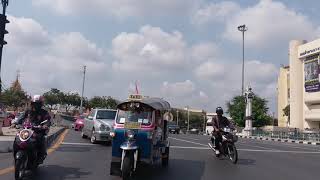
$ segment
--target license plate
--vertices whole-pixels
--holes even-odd
[[[141,123],[137,122],[125,122],[124,127],[126,129],[140,129],[141,127]]]

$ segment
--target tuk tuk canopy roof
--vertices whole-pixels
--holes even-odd
[[[128,100],[125,101],[120,103],[121,104],[118,104],[117,108],[119,108],[124,104],[133,102],[137,102],[142,103],[149,106],[154,109],[157,110],[169,110],[171,108],[169,103],[161,98],[156,98],[144,97],[144,98],[137,100],[132,99]]]

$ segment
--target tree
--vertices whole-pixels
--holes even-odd
[[[79,94],[77,93],[68,93],[64,94],[63,98],[63,102],[66,107],[66,110],[68,113],[71,107],[75,107],[78,108],[80,106],[81,102],[81,98]]]
[[[28,98],[26,94],[23,90],[20,83],[18,77],[12,84],[12,86],[8,89],[4,91],[2,95],[2,99],[3,103],[7,106],[12,107],[16,110],[17,108],[22,106],[26,104],[28,100]]]
[[[252,110],[253,126],[258,127],[264,126],[270,124],[272,117],[271,117],[267,114],[269,109],[267,106],[267,100],[263,99],[258,96],[254,96],[252,103]],[[227,111],[238,126],[244,127],[245,125],[245,106],[246,108],[245,100],[243,96],[236,96],[229,102],[227,102]]]
[[[283,110],[283,116],[287,116],[288,118],[288,122],[290,122],[290,105],[288,104]]]
[[[44,93],[43,96],[45,100],[45,104],[50,106],[50,109],[52,109],[54,105],[61,104],[63,103],[64,96],[63,92],[62,92],[59,90],[55,88],[53,88],[49,91]]]
[[[103,97],[99,96],[96,96],[91,99],[90,98],[89,105],[92,108],[104,108],[115,109],[118,103],[117,100],[116,100],[109,96],[108,97],[104,96]]]

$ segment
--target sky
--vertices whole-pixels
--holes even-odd
[[[120,100],[124,99],[135,90],[136,80],[140,90],[143,95],[162,97],[169,101],[172,106],[180,108],[187,106],[196,109],[203,109],[210,112],[218,106],[226,107],[226,103],[234,96],[241,94],[242,40],[242,34],[237,30],[237,26],[247,24],[248,30],[245,34],[245,86],[250,85],[256,94],[268,100],[271,113],[276,111],[277,78],[279,69],[282,64],[288,64],[288,45],[290,40],[296,39],[313,40],[318,37],[320,30],[320,16],[317,12],[320,2],[316,0],[311,0],[306,3],[299,0],[240,0],[236,1],[206,0],[79,0],[10,0],[7,12],[10,23],[6,26],[9,33],[5,38],[8,43],[4,48],[1,74],[5,87],[9,87],[19,70],[22,87],[30,94],[40,94],[54,88],[69,92],[80,92],[82,84],[82,67],[87,65],[85,93],[86,97],[101,96],[112,96]]]

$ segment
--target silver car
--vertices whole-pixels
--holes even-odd
[[[111,143],[112,139],[110,135],[110,131],[112,131],[113,125],[117,111],[116,110],[104,109],[94,109],[84,120],[84,126],[81,134],[82,138],[86,138],[89,137],[91,142],[93,144],[99,141],[102,141]]]

